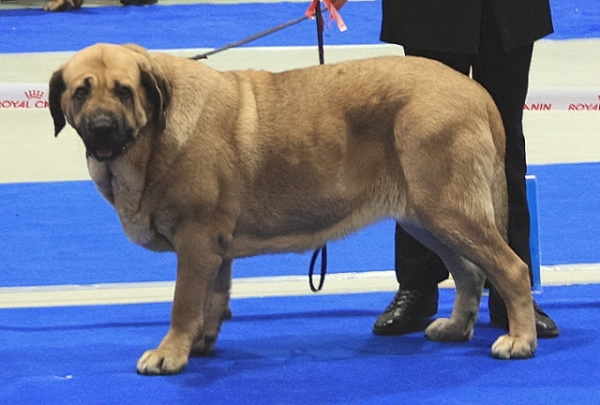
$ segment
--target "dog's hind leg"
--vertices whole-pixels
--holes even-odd
[[[474,252],[472,259],[477,261],[486,272],[486,276],[496,288],[506,304],[509,323],[509,333],[498,338],[492,347],[492,355],[497,358],[507,359],[512,358],[528,358],[532,356],[537,346],[533,300],[531,293],[528,267],[498,235],[496,243],[481,244],[486,248],[479,249]]]
[[[427,327],[425,334],[429,339],[437,341],[464,341],[472,339],[474,326],[477,318],[485,277],[480,269],[474,264],[459,255],[426,230],[413,223],[402,222],[404,229],[433,251],[443,260],[446,267],[453,276],[456,287],[456,295],[452,313],[450,318],[438,318]]]
[[[439,318],[432,322],[425,331],[426,336],[431,340],[442,341],[458,341],[469,340],[473,337],[474,326],[477,319],[485,277],[479,268],[469,261],[453,253],[444,256],[444,262],[453,276],[456,288],[456,296],[452,312],[450,318]]]
[[[218,336],[223,321],[231,318],[231,312],[229,308],[232,270],[232,259],[225,259],[221,265],[217,277],[214,288],[208,299],[203,325],[203,330],[199,331],[191,351],[191,355],[207,355],[211,353]]]
[[[531,291],[527,266],[512,250],[496,228],[493,221],[485,216],[471,217],[466,214],[469,210],[453,210],[451,215],[441,207],[435,214],[435,225],[422,216],[423,221],[430,224],[428,229],[435,229],[435,237],[448,248],[467,259],[462,266],[452,263],[453,259],[442,249],[432,245],[433,250],[445,256],[457,284],[457,304],[462,305],[463,298],[459,298],[460,291],[465,291],[468,298],[471,293],[467,290],[472,290],[474,285],[480,285],[481,279],[475,282],[468,280],[476,273],[468,261],[477,265],[494,285],[506,304],[509,321],[509,334],[501,336],[492,347],[492,356],[499,358],[526,358],[532,356],[537,344]],[[441,327],[432,324],[428,336],[432,336],[434,330]],[[466,312],[460,316],[469,317]],[[455,310],[460,311],[458,306]]]
[[[533,300],[530,289],[529,268],[505,243],[504,250],[496,255],[499,268],[503,270],[491,272],[487,275],[490,281],[496,288],[506,305],[509,324],[509,334],[501,335],[492,346],[492,355],[497,358],[505,359],[516,358],[528,358],[532,356],[537,346],[537,339],[535,325],[535,317],[533,307]]]

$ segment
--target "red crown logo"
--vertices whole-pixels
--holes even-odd
[[[44,97],[44,92],[40,90],[27,90],[29,91],[25,91],[24,93],[27,99],[42,99],[43,95]]]

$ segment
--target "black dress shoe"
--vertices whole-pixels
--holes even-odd
[[[158,0],[120,0],[120,3],[126,6],[129,5],[141,6],[146,5],[151,5],[157,3]]]
[[[554,338],[560,335],[560,331],[556,324],[541,308],[535,301],[533,303],[535,318],[536,329],[538,338]],[[489,297],[488,306],[490,314],[491,323],[495,326],[503,329],[508,330],[508,319],[505,304],[494,289],[490,289],[490,293]]]
[[[437,285],[430,289],[418,290],[404,290],[401,285],[399,290],[390,304],[382,314],[377,319],[373,327],[373,332],[378,335],[398,335],[425,329],[428,323],[428,319],[436,314],[438,307],[438,297],[439,295]]]

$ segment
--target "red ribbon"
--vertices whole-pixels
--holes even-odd
[[[331,2],[331,0],[323,0],[324,3],[330,15],[330,21],[334,20],[337,24],[340,31],[342,32],[348,29],[344,22],[341,16]],[[312,19],[314,16],[317,5],[320,0],[312,0],[311,4],[307,10],[305,14],[308,17]]]

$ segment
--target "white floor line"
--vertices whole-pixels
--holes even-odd
[[[8,287],[0,288],[0,308],[54,307],[67,306],[126,304],[172,302],[174,282],[145,282],[143,283],[121,283],[86,285],[72,285],[17,287]],[[279,276],[273,277],[239,278],[233,280],[232,291],[232,298],[255,298],[262,297],[311,295],[306,276]],[[325,295],[395,291],[397,287],[393,271],[372,271],[357,273],[337,273],[328,275],[323,290],[318,294]],[[542,267],[542,286],[585,284],[600,284],[600,264],[578,264],[573,265]],[[440,284],[444,288],[455,288],[451,279]]]

